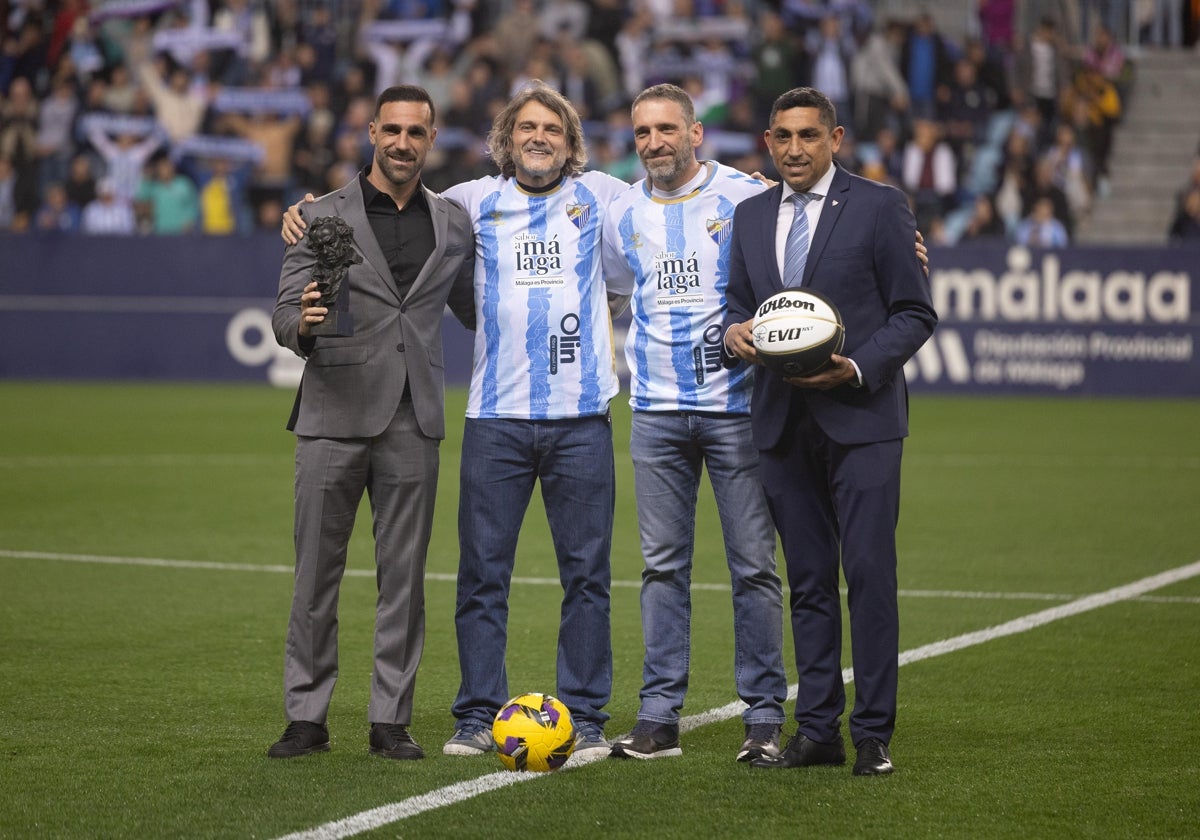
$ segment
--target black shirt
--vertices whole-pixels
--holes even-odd
[[[398,209],[393,198],[374,187],[367,178],[371,167],[367,167],[359,175],[368,220],[386,259],[402,300],[406,295],[435,248],[435,238],[431,213],[424,190],[419,186],[403,209]]]

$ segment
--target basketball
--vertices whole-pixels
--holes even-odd
[[[788,289],[765,300],[756,311],[752,331],[755,348],[766,367],[786,377],[804,377],[814,375],[828,366],[832,354],[841,352],[844,340],[844,329],[841,317],[836,307],[826,296],[810,289]]]

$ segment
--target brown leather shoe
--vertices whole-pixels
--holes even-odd
[[[405,725],[395,724],[373,723],[371,727],[369,740],[370,746],[369,751],[374,754],[397,760],[412,760],[423,759],[425,755],[423,750],[414,740]]]
[[[777,757],[759,756],[752,759],[749,765],[758,768],[785,769],[789,768],[813,766],[839,766],[845,763],[846,757],[844,745],[840,738],[836,742],[830,743],[817,742],[801,734],[797,734],[789,742],[786,747]]]

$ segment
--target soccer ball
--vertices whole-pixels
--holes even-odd
[[[575,747],[575,731],[570,712],[561,701],[550,695],[538,693],[526,693],[511,699],[500,709],[493,723],[492,733],[501,761],[508,770],[546,772],[558,769],[567,761]]]

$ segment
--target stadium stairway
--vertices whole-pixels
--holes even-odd
[[[1176,195],[1187,180],[1200,143],[1200,110],[1195,97],[1200,88],[1200,56],[1195,51],[1142,49],[1136,55],[1136,78],[1124,117],[1116,129],[1110,160],[1109,194],[1095,196],[1091,213],[1079,223],[1076,241],[1085,244],[1165,244],[1174,212]]]

